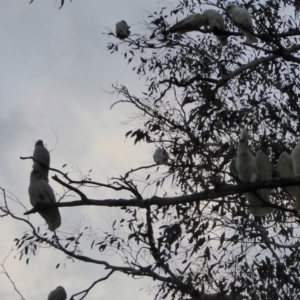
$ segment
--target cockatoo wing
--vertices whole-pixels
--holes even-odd
[[[277,169],[280,174],[280,176],[285,178],[294,177],[293,166],[293,162],[291,157],[287,152],[283,152],[279,157],[279,158],[277,162]]]
[[[169,32],[174,33],[184,33],[197,30],[203,26],[207,26],[207,19],[202,14],[198,13],[194,13],[181,20],[177,23],[171,27],[170,26]]]
[[[258,197],[253,193],[248,193],[247,196],[250,205],[249,209],[252,214],[256,216],[262,216],[273,212],[275,208],[265,206],[267,204],[260,200],[259,197],[267,203],[271,203],[270,198],[271,189],[262,189],[255,192],[260,196]],[[272,179],[272,166],[270,161],[267,155],[263,151],[259,150],[256,154],[256,159],[255,157],[257,171],[258,177],[257,175],[257,180],[252,181],[268,180]]]
[[[248,136],[247,129],[244,127],[242,131],[241,131],[238,143],[238,148],[236,160],[236,169],[238,173],[240,180],[244,182],[254,182],[258,180],[265,180],[269,178],[263,178],[272,176],[272,168],[270,162],[268,158],[262,151],[258,151],[256,158],[251,153],[248,148]],[[274,208],[267,207],[263,207],[264,205],[260,199],[259,196],[265,201],[270,203],[269,197],[270,195],[270,191],[265,189],[254,193],[246,193],[245,196],[249,203],[249,212],[256,216],[261,216],[272,212]],[[263,164],[263,166],[258,166],[259,164]]]
[[[48,182],[48,177],[50,162],[50,155],[48,150],[44,147],[43,142],[42,140],[38,140],[35,145],[35,149],[33,155],[34,161],[33,165],[33,169],[36,170],[41,169],[42,173],[42,179]]]
[[[293,150],[291,154],[292,164],[293,162],[293,168],[294,176],[300,176],[300,138],[297,144]]]
[[[286,178],[290,178],[294,177],[293,166],[293,161],[291,157],[288,153],[284,152],[283,151],[280,156],[277,163],[277,169],[281,177]],[[295,208],[299,210],[300,208],[300,188],[296,186],[288,186],[290,187],[286,187],[286,191],[293,197],[295,198]]]
[[[226,10],[231,16],[231,18],[233,22],[239,29],[244,35],[246,38],[248,43],[255,43],[258,41],[257,40],[254,34],[253,24],[252,19],[250,14],[246,8],[242,8],[234,4],[228,4],[226,8]]]
[[[238,173],[236,164],[237,158],[238,157],[234,157],[230,163],[229,168],[230,173],[236,178],[239,178],[239,174]]]
[[[257,170],[256,165],[255,158],[249,150],[248,147],[248,135],[246,127],[241,131],[238,143],[238,147],[236,162],[236,168],[238,172],[239,176],[239,179],[244,182],[249,182],[254,180],[257,176]]]
[[[167,151],[163,148],[157,148],[153,156],[154,162],[158,164],[167,164],[168,162],[169,155],[168,155]]]
[[[55,290],[51,291],[49,295],[48,296],[48,300],[63,300],[67,299],[67,295],[65,290],[62,286],[58,286]]]
[[[207,22],[211,31],[216,35],[220,42],[222,46],[226,46],[228,43],[228,37],[225,35],[220,35],[219,32],[226,31],[227,31],[227,29],[224,22],[223,16],[217,11],[212,9],[208,9],[203,12],[203,16],[205,16],[207,20]]]
[[[116,24],[116,36],[120,39],[124,39],[128,37],[129,37],[130,33],[131,33],[129,29],[129,27],[126,22],[126,21],[123,20],[117,23]]]
[[[258,180],[267,180],[272,179],[272,165],[267,155],[261,150],[258,150],[256,154],[256,164],[258,171]]]
[[[29,187],[28,191],[29,193],[30,201],[33,207],[41,207],[45,204],[51,204],[56,203],[55,195],[51,187],[45,180],[39,179],[37,174],[40,171],[33,170],[31,173],[31,178]],[[49,227],[49,230],[53,231],[58,228],[61,224],[61,219],[60,214],[58,208],[51,208],[44,210],[38,212],[45,220]]]

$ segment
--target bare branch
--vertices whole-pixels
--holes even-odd
[[[234,78],[235,77],[248,69],[252,69],[265,62],[267,62],[275,59],[281,56],[273,54],[268,56],[254,60],[247,64],[243,65],[234,71],[226,75],[223,76],[225,77],[218,82],[218,86],[220,86],[224,85],[224,83]],[[298,51],[299,49],[300,51],[300,44],[298,44],[286,49],[286,54],[290,54]]]
[[[74,191],[76,193],[81,197],[82,201],[86,201],[88,200],[85,194],[78,189],[69,184],[66,183],[58,178],[56,174],[55,176],[52,177],[53,179],[54,180],[70,190]]]
[[[5,267],[5,263],[6,259],[10,256],[13,250],[11,250],[9,254],[5,257],[2,264],[0,264],[1,268],[2,266],[3,272],[0,273],[1,275],[1,273],[5,274],[5,275],[11,283],[13,286],[14,290],[18,293],[21,298],[21,300],[25,300],[25,299],[21,293],[16,286],[14,282],[10,276],[8,272]]]
[[[71,296],[70,300],[75,300],[75,297],[79,295],[83,294],[81,298],[77,299],[80,300],[81,300],[85,298],[89,292],[96,284],[109,278],[114,272],[113,270],[109,272],[108,275],[95,281],[90,287],[85,290]]]

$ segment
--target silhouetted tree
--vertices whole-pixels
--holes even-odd
[[[106,183],[97,182],[89,179],[74,180],[67,173],[49,168],[57,174],[52,178],[81,199],[74,201],[62,201],[55,206],[64,207],[89,205],[115,207],[122,210],[123,218],[113,222],[112,228],[125,226],[131,233],[109,233],[101,240],[95,239],[91,245],[94,252],[104,252],[112,248],[124,258],[126,266],[114,266],[107,261],[97,260],[93,254],[86,255],[80,248],[79,240],[85,236],[87,230],[66,239],[58,230],[52,238],[46,238],[26,220],[32,231],[16,241],[20,254],[26,256],[42,244],[48,244],[75,259],[105,266],[108,271],[108,276],[117,271],[137,277],[148,276],[157,282],[157,299],[272,299],[288,300],[297,298],[300,293],[299,268],[300,257],[299,246],[299,213],[294,207],[294,199],[286,192],[285,187],[300,184],[297,178],[284,179],[279,177],[276,166],[280,154],[285,151],[290,153],[298,141],[300,106],[299,98],[300,76],[300,22],[298,1],[241,1],[250,13],[254,24],[254,33],[258,40],[255,44],[247,44],[243,34],[238,32],[227,13],[225,1],[180,1],[175,8],[164,7],[148,16],[146,29],[141,33],[135,32],[128,38],[121,41],[116,39],[108,44],[108,50],[115,55],[122,47],[122,54],[147,86],[141,95],[134,95],[126,86],[114,86],[118,105],[130,105],[141,113],[126,136],[134,139],[134,143],[144,142],[163,147],[169,155],[169,164],[163,167],[156,165],[142,166]],[[260,149],[267,154],[273,166],[273,180],[243,184],[229,167],[237,152],[237,145],[240,133],[246,125],[248,130],[250,148],[253,154]],[[167,29],[186,15],[207,9],[216,9],[223,14],[228,31],[212,33],[210,29],[203,28],[186,34],[170,34]],[[243,193],[254,192],[260,188],[272,188],[271,199],[274,212],[262,217],[255,217],[249,213],[249,205]],[[131,197],[115,200],[90,200],[82,190],[88,187],[101,187],[129,193]],[[135,180],[134,174],[145,170],[150,171],[144,180],[144,186]],[[154,196],[145,198],[142,192],[145,186],[156,186]],[[222,48],[214,34],[228,35],[228,45]],[[5,214],[13,216],[4,203],[1,209]],[[26,214],[35,213],[39,209],[33,209]],[[153,170],[160,175],[153,176]]]

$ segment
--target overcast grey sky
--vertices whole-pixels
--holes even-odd
[[[32,162],[28,160],[20,160],[19,156],[32,156],[35,141],[42,139],[51,153],[51,166],[60,169],[67,162],[70,171],[74,170],[75,178],[79,176],[73,164],[85,174],[92,168],[92,179],[104,182],[107,178],[121,174],[133,167],[152,163],[153,145],[141,145],[133,146],[133,140],[125,140],[124,133],[131,128],[122,124],[132,112],[130,107],[119,106],[110,111],[110,106],[116,98],[103,91],[111,91],[111,84],[118,82],[124,84],[132,91],[139,92],[143,84],[127,64],[120,53],[111,56],[106,49],[106,44],[114,39],[103,34],[108,28],[115,29],[115,23],[123,19],[127,21],[132,31],[141,30],[142,16],[147,16],[146,11],[152,12],[158,4],[154,1],[128,0],[121,1],[117,0],[103,1],[98,0],[65,2],[64,7],[59,10],[60,0],[36,1],[29,5],[29,1],[8,0],[0,2],[0,131],[1,141],[0,154],[0,186],[10,191],[29,209],[28,185]],[[7,270],[26,300],[36,300],[47,299],[48,293],[59,285],[64,286],[69,296],[86,288],[94,281],[107,274],[102,267],[89,265],[82,263],[67,263],[66,268],[55,269],[56,263],[62,263],[64,256],[57,251],[42,249],[36,258],[31,256],[29,266],[22,260],[14,259],[15,251],[6,261]],[[108,281],[100,284],[85,298],[90,300],[107,299],[154,299],[147,291],[138,291],[143,287],[147,288],[153,282],[144,280],[133,280],[124,275],[115,275]],[[111,222],[113,213],[103,209],[94,209],[92,215],[90,209],[60,209],[63,221],[61,231],[70,232],[78,226],[80,220],[90,219],[91,224],[97,223],[101,229]],[[0,220],[0,264],[10,251],[14,238],[21,237],[23,232],[28,229],[25,225],[6,218]],[[0,279],[0,299],[20,299],[10,283],[2,273]],[[94,198],[117,197],[121,196],[104,190],[92,191]],[[41,225],[45,227],[40,215],[30,216],[30,221],[36,226]],[[50,184],[57,193],[62,193],[63,189],[50,179]],[[17,214],[22,215],[25,210],[11,203]]]

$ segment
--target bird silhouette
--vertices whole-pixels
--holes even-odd
[[[126,21],[123,20],[117,23],[116,24],[116,36],[120,39],[124,39],[129,37],[131,33],[129,29],[130,28],[127,24]]]
[[[200,13],[195,13],[188,15],[188,16],[181,20],[171,27],[169,28],[169,32],[172,33],[184,33],[194,31],[196,31],[202,27],[207,25],[207,18]]]
[[[236,170],[237,170],[239,179],[243,182],[254,182],[263,180],[267,180],[272,178],[272,166],[269,159],[265,153],[260,150],[256,152],[256,157],[252,155],[248,148],[248,135],[246,127],[241,131],[238,143],[238,148],[236,160]],[[255,216],[262,216],[273,212],[274,208],[272,207],[268,207],[266,203],[271,203],[270,198],[271,189],[261,189],[254,192],[245,193],[245,196],[249,203],[249,211]]]
[[[154,162],[158,164],[165,164],[165,166],[168,162],[169,155],[168,154],[166,150],[162,148],[157,148],[153,156]]]
[[[235,4],[232,3],[227,5],[226,10],[229,15],[230,15],[233,22],[245,36],[248,43],[256,43],[257,41],[256,36],[255,38],[253,24],[251,16],[247,9],[245,8],[240,7]]]
[[[282,152],[277,162],[277,170],[282,178],[291,178],[295,176],[293,169],[293,161],[291,157],[287,152]],[[293,197],[295,198],[295,208],[300,211],[300,187],[296,186],[289,186],[285,188],[288,193]]]
[[[225,25],[223,17],[218,11],[212,9],[208,9],[203,12],[203,16],[206,17],[207,23],[211,31],[216,35],[222,46],[226,46],[228,43],[228,39],[227,35],[224,35],[220,34],[220,32],[227,31],[226,25]]]
[[[28,189],[30,200],[30,202],[34,208],[41,208],[48,204],[52,204],[56,203],[55,195],[51,187],[48,182],[42,179],[42,174],[41,170],[36,170],[32,169],[30,176],[30,184]],[[49,230],[53,231],[57,229],[61,224],[61,217],[59,211],[57,207],[54,207],[39,211],[39,213],[45,220],[49,227]]]
[[[48,177],[50,162],[50,156],[49,151],[45,148],[42,140],[38,140],[35,145],[35,147],[33,155],[34,160],[33,165],[33,169],[36,170],[41,170],[42,174],[42,179],[48,182]]]
[[[62,286],[58,286],[55,290],[51,291],[49,295],[48,296],[48,300],[63,300],[67,299],[67,295],[65,290]]]

